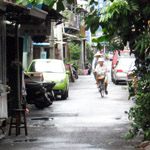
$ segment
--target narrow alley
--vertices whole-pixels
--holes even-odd
[[[93,74],[89,75],[81,76],[75,82],[70,84],[69,98],[66,100],[58,100],[54,101],[53,105],[48,108],[42,110],[38,110],[33,106],[28,106],[31,112],[27,115],[28,131],[28,136],[24,136],[24,132],[22,129],[21,135],[16,137],[15,132],[11,136],[7,136],[4,140],[0,141],[0,150],[38,150],[56,150],[54,149],[61,150],[136,150],[135,146],[138,141],[138,137],[134,140],[126,142],[124,138],[125,134],[130,128],[130,122],[127,115],[124,111],[128,111],[131,106],[134,105],[132,101],[128,99],[128,91],[126,85],[114,85],[109,79],[109,86],[108,88],[109,94],[102,98],[101,97],[94,80]]]

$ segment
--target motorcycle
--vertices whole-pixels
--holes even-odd
[[[78,79],[78,71],[75,65],[76,64],[71,64],[72,69],[73,73],[73,76],[76,78],[74,79]]]
[[[38,109],[42,109],[51,105],[52,105],[53,101],[54,100],[55,100],[54,92],[53,91],[53,87],[54,87],[56,83],[54,82],[40,82],[32,81],[32,78],[30,82],[25,82],[27,96],[26,94],[26,102],[29,104],[34,104]]]
[[[92,74],[91,73],[92,67],[90,63],[85,63],[85,69],[89,70],[88,71],[88,75]]]
[[[66,64],[66,71],[70,72],[68,73],[69,75],[69,81],[71,82],[75,82],[74,74],[73,73],[72,66],[70,64]]]

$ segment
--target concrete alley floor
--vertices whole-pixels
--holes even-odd
[[[48,108],[41,110],[36,109],[34,106],[29,106],[30,112],[27,116],[28,130],[28,136],[24,136],[24,132],[23,129],[20,136],[15,137],[15,132],[10,136],[6,136],[5,139],[0,141],[0,150],[137,150],[136,145],[140,142],[141,138],[139,137],[127,142],[124,138],[125,133],[129,130],[131,122],[128,120],[128,116],[124,112],[129,110],[130,107],[134,105],[132,101],[128,99],[128,91],[126,85],[114,85],[109,79],[109,85],[108,90],[109,94],[102,98],[101,97],[96,86],[95,81],[93,75],[86,75],[84,76],[79,76],[79,79],[70,84],[69,98],[66,100],[59,100],[54,101],[53,105]]]

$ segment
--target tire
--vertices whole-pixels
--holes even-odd
[[[77,75],[76,73],[75,78],[78,79],[78,74]]]
[[[61,95],[61,99],[64,100],[66,100],[68,96],[68,90],[64,92],[65,93]]]
[[[101,95],[102,99],[104,96],[105,91],[104,80],[103,83],[101,82],[99,91]]]
[[[48,107],[53,104],[53,99],[50,99],[52,98],[48,95],[50,94],[44,93],[46,94],[39,98],[41,99],[38,100],[34,103],[36,108],[40,109],[44,109],[44,108]]]
[[[102,99],[104,96],[104,92],[106,91],[102,90],[101,90],[100,94],[101,92],[101,94]]]
[[[119,83],[116,79],[114,83],[116,84],[114,85],[116,85],[120,84]]]

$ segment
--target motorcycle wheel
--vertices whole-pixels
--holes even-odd
[[[47,107],[48,107],[53,104],[53,101],[50,95],[46,93],[45,92],[44,98],[43,96],[42,101],[38,102],[35,103],[35,107],[39,109],[43,109]]]
[[[76,73],[75,78],[78,79],[78,74],[77,75]]]

